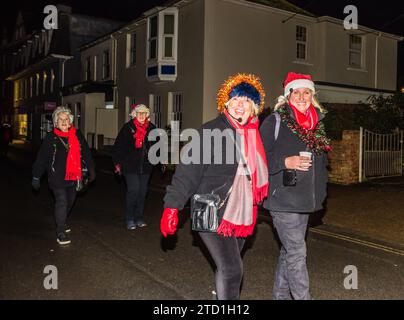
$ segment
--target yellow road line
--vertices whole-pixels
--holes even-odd
[[[332,237],[354,243],[373,248],[387,252],[402,256],[404,256],[404,251],[399,249],[397,249],[382,245],[363,240],[358,239],[343,235],[323,230],[318,229],[310,228],[310,231],[316,233]]]

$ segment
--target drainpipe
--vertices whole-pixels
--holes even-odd
[[[64,86],[65,70],[65,64],[66,60],[62,60],[62,71],[61,84],[61,88],[65,87]],[[63,95],[62,93],[61,99],[61,103],[62,107],[64,105],[63,100]]]
[[[65,83],[65,63],[66,61],[74,58],[73,56],[62,55],[56,54],[51,54],[52,57],[59,59],[62,61],[62,67],[61,84],[61,88],[63,88]],[[63,94],[61,97],[61,105],[63,105]]]
[[[379,32],[376,38],[375,51],[375,73],[374,86],[376,90],[378,86],[378,51],[379,39],[381,35],[381,33]]]

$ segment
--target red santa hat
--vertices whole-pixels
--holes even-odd
[[[294,90],[300,88],[307,88],[315,92],[314,83],[312,80],[311,75],[300,74],[292,72],[289,72],[286,79],[284,83],[284,96],[286,97]]]

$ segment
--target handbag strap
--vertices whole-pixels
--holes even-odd
[[[65,143],[61,137],[57,136],[62,143],[66,150],[69,151],[69,147],[68,144]]]
[[[233,188],[233,186],[231,186],[231,187],[227,193],[225,199],[221,201],[218,207],[218,209],[221,209],[226,202],[230,195]]]

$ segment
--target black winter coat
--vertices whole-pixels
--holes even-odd
[[[33,166],[33,177],[40,178],[47,171],[49,185],[52,189],[59,188],[64,188],[73,186],[75,181],[65,181],[66,163],[68,152],[60,139],[62,139],[67,146],[68,142],[68,138],[60,138],[52,131],[45,136],[38,153],[37,158]],[[82,159],[85,161],[89,170],[90,176],[95,177],[95,168],[90,149],[85,139],[80,130],[76,130],[76,134],[80,144],[81,154]]]
[[[132,120],[124,125],[120,131],[116,139],[113,147],[112,156],[114,164],[120,164],[122,173],[125,174],[151,174],[153,166],[148,159],[148,154],[150,147],[156,142],[149,140],[150,131],[156,128],[154,124],[150,123],[147,129],[147,133],[141,148],[135,148],[135,140],[134,135],[136,132],[136,127]]]
[[[235,137],[235,131],[225,116],[222,114],[213,120],[204,124],[199,130],[201,144],[200,153],[200,159],[207,157],[210,161],[200,161],[200,164],[188,164],[180,163],[177,167],[171,183],[166,189],[166,194],[164,198],[164,208],[174,208],[182,210],[189,199],[195,194],[204,194],[213,192],[219,195],[222,200],[225,198],[234,181],[238,165],[237,155],[234,148],[234,152],[231,156],[231,160],[226,158],[226,138],[222,138],[220,143],[215,144],[214,139],[210,139],[210,157],[206,156],[207,149],[203,147],[203,137],[206,132],[202,129],[219,129],[221,133],[226,129],[231,129],[233,132],[233,137]],[[215,154],[217,157],[219,153],[223,156],[219,164],[214,164]],[[219,211],[219,225],[224,213],[225,205]],[[187,144],[180,152],[186,153],[191,144]],[[202,162],[207,162],[210,164],[205,164]],[[233,142],[234,146],[234,140],[228,140]]]
[[[300,151],[306,151],[306,145],[288,128],[286,124],[281,121],[278,138],[275,142],[275,132],[276,118],[273,113],[265,119],[260,128],[260,131],[268,162],[269,170],[269,178],[270,190],[268,196],[263,205],[267,210],[278,212],[305,213],[311,213],[322,209],[322,204],[325,199],[328,177],[328,173],[327,169],[328,161],[326,152],[320,155],[313,154],[312,165],[308,172],[296,170],[297,178],[297,182],[295,186],[283,186],[283,170],[286,169],[285,164],[285,158],[298,155]],[[319,120],[320,121],[324,118],[323,114],[317,111]],[[294,118],[293,112],[288,105],[289,114]]]

